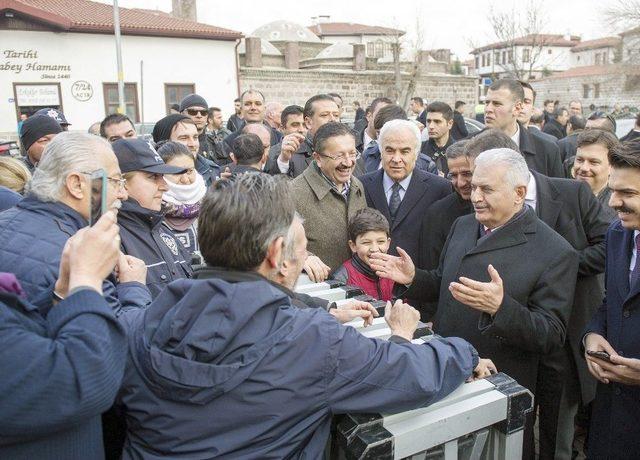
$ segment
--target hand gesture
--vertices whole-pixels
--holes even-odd
[[[118,279],[119,283],[134,282],[139,282],[146,285],[147,268],[144,262],[136,257],[124,254],[120,252],[120,253],[116,270],[117,270]]]
[[[286,163],[290,161],[292,155],[299,149],[301,144],[304,142],[305,138],[302,134],[298,133],[291,133],[283,138],[281,145],[281,152],[279,158],[280,162]]]
[[[114,211],[107,211],[93,227],[86,227],[80,230],[67,241],[62,253],[58,279],[54,288],[57,294],[64,298],[72,290],[81,286],[88,286],[101,293],[103,280],[112,272],[118,257],[120,243],[119,228],[116,222],[116,215]]]
[[[385,253],[375,253],[370,255],[370,265],[379,277],[390,279],[397,283],[404,285],[408,285],[412,283],[415,276],[415,265],[409,256],[402,248],[396,247],[400,257],[390,255]]]
[[[618,355],[615,351],[604,337],[595,333],[588,333],[584,341],[585,343],[585,356],[588,368],[591,374],[602,383],[608,384],[610,375],[608,375],[606,371],[603,370],[604,367],[609,367],[609,363],[604,360],[591,356],[586,353],[587,350],[592,351],[603,351],[607,353],[611,356]]]
[[[477,380],[485,378],[493,374],[497,373],[497,369],[494,363],[489,359],[484,359],[480,358],[478,364],[474,370],[472,376],[467,380],[468,382]]]
[[[309,255],[306,260],[303,267],[304,270],[312,281],[315,283],[321,282],[327,279],[330,273],[330,267],[323,263],[321,259],[314,255]]]
[[[449,289],[455,299],[460,302],[470,307],[493,316],[499,309],[502,303],[504,296],[503,282],[495,268],[490,264],[487,269],[491,279],[491,282],[480,282],[464,277],[459,278],[459,283],[453,282],[449,285]]]
[[[418,322],[420,318],[420,314],[416,309],[409,305],[404,303],[400,300],[397,300],[393,305],[388,301],[385,308],[385,319],[393,334],[404,338],[410,341],[413,339],[413,335],[417,328]]]
[[[378,311],[369,303],[355,300],[347,303],[340,308],[334,308],[330,310],[330,314],[337,318],[343,324],[358,318],[363,318],[365,328],[373,323],[373,318],[379,316]]]

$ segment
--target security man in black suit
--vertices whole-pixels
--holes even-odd
[[[401,296],[439,302],[434,322],[434,330],[441,335],[463,337],[492,359],[498,368],[513,377],[537,396],[538,365],[544,356],[562,347],[571,310],[573,291],[578,271],[578,255],[565,240],[537,217],[535,211],[525,204],[530,173],[521,155],[512,149],[494,149],[482,153],[475,161],[471,198],[476,214],[461,217],[454,223],[444,248],[438,269],[429,271],[417,270],[406,252],[399,248],[400,257],[387,254],[372,254],[371,265],[379,276],[392,279],[400,285],[410,286]],[[533,412],[526,418],[523,458],[533,458]]]
[[[397,119],[388,122],[383,126],[378,137],[381,149],[382,168],[359,178],[363,185],[368,206],[377,209],[388,219],[391,231],[391,253],[397,254],[395,248],[398,246],[404,249],[413,257],[418,258],[418,241],[422,217],[430,205],[453,192],[451,184],[445,179],[415,168],[421,142],[420,133],[414,122]]]
[[[501,79],[495,81],[488,89],[485,106],[485,123],[488,128],[497,128],[514,140],[530,169],[534,170],[551,177],[564,177],[564,174],[557,145],[530,133],[517,119],[522,107],[524,96],[524,91],[519,81],[512,79]]]

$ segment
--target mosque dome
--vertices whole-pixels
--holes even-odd
[[[263,56],[282,56],[282,53],[273,45],[268,41],[261,37],[261,52]],[[242,39],[240,44],[238,48],[238,54],[246,54],[246,46],[245,39]]]
[[[353,58],[354,55],[353,46],[352,44],[344,43],[336,43],[322,50],[316,57],[316,59],[336,59]]]
[[[307,28],[293,22],[282,20],[278,20],[264,25],[256,29],[251,35],[259,37],[269,41],[280,41],[307,42],[320,43],[320,39]]]

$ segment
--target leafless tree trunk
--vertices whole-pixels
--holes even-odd
[[[633,29],[640,29],[640,0],[617,0],[611,5],[603,10],[604,18],[608,25],[620,32],[627,31],[628,33],[624,35],[622,45],[616,57],[616,61],[624,64],[635,65],[640,64],[640,30]]]
[[[534,71],[541,70],[537,68],[544,48],[548,42],[543,28],[546,21],[543,0],[530,0],[519,10],[514,9],[508,10],[498,10],[492,5],[489,11],[488,18],[498,42],[503,42],[504,46],[501,50],[507,50],[507,62],[501,62],[498,67],[515,78],[528,81]],[[528,50],[528,61],[517,53],[518,49]],[[526,45],[522,45],[523,41],[518,39],[528,37]],[[495,66],[495,55],[491,59]]]

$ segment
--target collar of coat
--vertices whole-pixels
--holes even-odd
[[[152,229],[160,225],[164,217],[164,213],[161,211],[155,211],[144,208],[133,198],[130,198],[122,203],[122,206],[118,215],[118,221],[129,221],[137,224],[141,226],[148,227]]]
[[[344,198],[342,194],[327,180],[321,172],[315,161],[307,168],[306,168],[302,175],[317,198],[320,202],[328,194],[329,194],[332,190],[337,197]],[[359,180],[352,175],[349,190],[350,195],[354,193],[360,196],[362,193],[362,186]]]
[[[240,271],[219,267],[205,266],[194,271],[193,278],[196,279],[221,279],[227,282],[232,283],[259,281],[263,281],[268,283],[291,298],[295,297],[295,293],[284,286],[270,280],[259,273],[251,271]]]

